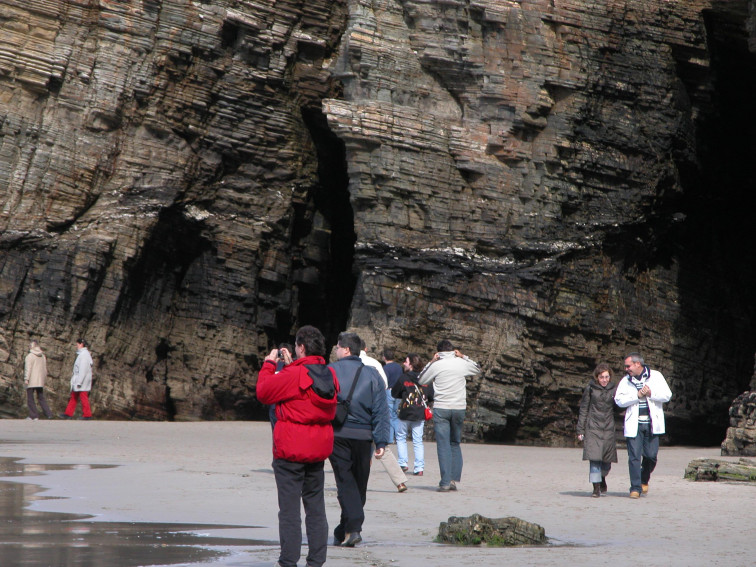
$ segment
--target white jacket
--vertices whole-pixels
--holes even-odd
[[[367,355],[366,351],[361,350],[359,357],[363,364],[375,368],[383,380],[384,382],[384,389],[388,388],[388,382],[387,377],[383,368],[379,361]]]
[[[466,409],[466,376],[473,376],[481,372],[478,364],[467,357],[457,357],[453,351],[439,352],[439,359],[426,365],[418,378],[419,385],[423,385],[433,382],[434,386],[434,396],[433,407],[438,409],[461,410]]]
[[[665,434],[665,421],[662,405],[671,399],[672,393],[663,375],[655,370],[650,370],[650,374],[646,383],[651,391],[651,396],[647,399],[653,434]],[[626,408],[624,424],[624,437],[636,437],[638,432],[638,425],[639,405],[638,390],[626,375],[620,382],[615,393],[615,402],[619,407]]]
[[[71,379],[71,391],[78,392],[85,391],[90,392],[92,384],[92,368],[93,362],[90,354],[87,348],[82,348],[78,350],[77,357],[74,364],[73,373]]]

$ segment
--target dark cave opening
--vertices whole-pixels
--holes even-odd
[[[318,183],[311,191],[308,203],[295,204],[294,233],[291,240],[301,245],[302,254],[299,264],[295,266],[295,282],[298,292],[298,307],[297,320],[300,326],[312,323],[324,333],[328,347],[336,344],[338,333],[346,329],[357,278],[353,270],[356,236],[354,228],[354,215],[350,198],[345,144],[329,129],[325,115],[319,109],[302,108],[302,116],[312,138],[318,161]],[[309,264],[317,261],[316,271],[312,271]]]
[[[702,89],[702,78],[680,73],[692,101],[703,110],[695,124],[698,167],[681,167],[681,182],[684,188],[683,209],[686,218],[677,237],[681,243],[679,286],[682,306],[688,320],[678,333],[694,338],[691,342],[697,345],[697,352],[681,352],[677,358],[690,360],[686,385],[694,389],[683,394],[698,401],[689,405],[684,425],[672,416],[668,428],[674,443],[717,446],[724,438],[729,422],[729,407],[733,399],[748,388],[753,372],[756,331],[752,322],[756,305],[756,251],[751,245],[756,236],[756,228],[750,206],[756,186],[756,109],[753,104],[756,93],[756,56],[749,52],[745,14],[723,8],[718,12],[704,12],[710,60],[709,87]]]
[[[203,235],[203,224],[188,217],[180,205],[175,205],[161,210],[157,222],[137,258],[125,267],[128,274],[124,291],[114,312],[113,318],[133,318],[149,320],[155,311],[162,312],[172,306],[172,295],[183,287],[192,286],[201,287],[204,282],[187,282],[187,275],[190,268],[197,259],[212,249],[211,241]]]

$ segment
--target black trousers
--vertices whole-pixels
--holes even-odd
[[[346,533],[361,532],[364,519],[364,508],[372,455],[372,441],[340,438],[336,436],[332,453],[329,458],[335,477],[338,499],[341,509],[340,523],[334,530],[334,538],[340,542],[344,540]]]
[[[282,567],[295,567],[301,555],[302,535],[300,505],[304,504],[305,522],[308,544],[307,564],[316,567],[320,567],[326,562],[328,529],[324,497],[324,462],[310,463],[299,463],[275,458],[273,465],[277,487],[279,508],[279,536],[281,548],[279,562]]]

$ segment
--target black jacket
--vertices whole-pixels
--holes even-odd
[[[419,394],[418,388],[425,397],[427,405],[433,400],[433,388],[432,384],[427,384],[423,386],[419,386],[418,381],[418,372],[411,371],[403,374],[396,382],[391,390],[392,397],[402,400],[398,409],[398,418],[405,421],[421,421],[425,419],[425,407]]]

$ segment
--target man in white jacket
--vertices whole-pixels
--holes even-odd
[[[624,368],[627,373],[620,382],[615,393],[615,402],[618,406],[626,409],[624,424],[624,434],[626,438],[630,481],[630,498],[637,498],[648,493],[650,476],[656,466],[660,435],[665,434],[665,423],[662,405],[671,399],[672,393],[663,375],[645,365],[643,357],[638,352],[632,352],[624,359]]]
[[[418,380],[420,386],[433,382],[434,386],[433,420],[441,478],[438,491],[445,492],[457,490],[456,483],[461,480],[463,462],[460,444],[466,409],[466,377],[478,374],[481,370],[476,363],[460,353],[449,340],[441,340],[437,346],[438,351],[420,374]]]

